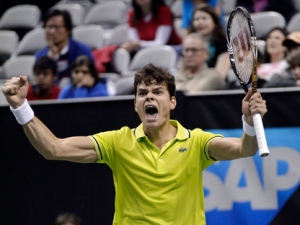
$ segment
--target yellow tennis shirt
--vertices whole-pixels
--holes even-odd
[[[150,225],[202,225],[206,224],[205,220],[204,201],[204,196],[202,184],[202,171],[214,162],[209,156],[208,151],[208,147],[212,139],[223,136],[202,131],[201,129],[187,130],[178,122],[172,119],[170,123],[177,128],[177,133],[175,138],[166,143],[163,149],[159,150],[151,142],[145,134],[142,123],[135,129],[131,129],[127,127],[123,127],[119,130],[103,132],[90,136],[93,141],[98,157],[97,163],[105,163],[112,169],[115,188],[115,212],[113,224],[118,225]]]

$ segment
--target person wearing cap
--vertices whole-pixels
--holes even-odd
[[[300,45],[299,47],[295,49],[291,52],[287,58],[287,62],[289,66],[284,72],[275,74],[268,82],[264,84],[263,88],[282,87],[289,87],[300,86]]]
[[[286,38],[283,42],[282,45],[286,47],[288,51],[288,55],[289,54],[298,47],[300,46],[300,31],[294,31],[296,32],[291,32]]]

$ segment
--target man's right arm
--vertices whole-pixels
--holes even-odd
[[[45,158],[51,160],[65,160],[73,162],[84,163],[91,163],[96,161],[97,157],[93,142],[89,137],[85,136],[80,136],[72,137],[61,139],[56,137],[36,116],[30,122],[23,126],[24,131],[28,139],[36,150]]]
[[[27,77],[23,76],[15,77],[7,81],[4,85],[2,91],[11,107],[11,109],[15,116],[18,122],[22,125],[27,137],[36,150],[47,159],[56,160],[65,160],[75,162],[88,163],[97,161],[97,155],[95,151],[93,142],[90,138],[85,136],[81,137],[73,137],[61,139],[56,137],[38,118],[34,116],[31,108],[25,98],[27,93],[28,85]]]

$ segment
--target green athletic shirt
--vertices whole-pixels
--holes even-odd
[[[114,225],[150,225],[202,225],[206,224],[205,220],[204,201],[204,195],[202,183],[202,171],[214,162],[210,157],[208,153],[208,147],[212,139],[223,136],[205,132],[200,129],[188,130],[183,127],[179,122],[171,119],[170,123],[177,128],[177,133],[175,138],[171,140],[159,151],[144,133],[143,124],[139,125],[136,129],[131,129],[127,127],[123,127],[119,130],[103,132],[90,136],[94,143],[95,149],[98,156],[97,163],[105,163],[112,169],[116,195],[115,198],[115,204]]]

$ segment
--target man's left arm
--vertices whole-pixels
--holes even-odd
[[[216,160],[229,160],[234,159],[251,156],[255,155],[258,149],[258,146],[254,128],[252,115],[259,113],[262,117],[267,113],[266,101],[262,97],[260,93],[252,93],[252,88],[250,88],[248,92],[244,98],[242,102],[242,109],[243,115],[242,119],[243,125],[243,130],[244,132],[241,138],[228,138],[216,139],[211,142],[209,148],[209,152],[210,156]]]

